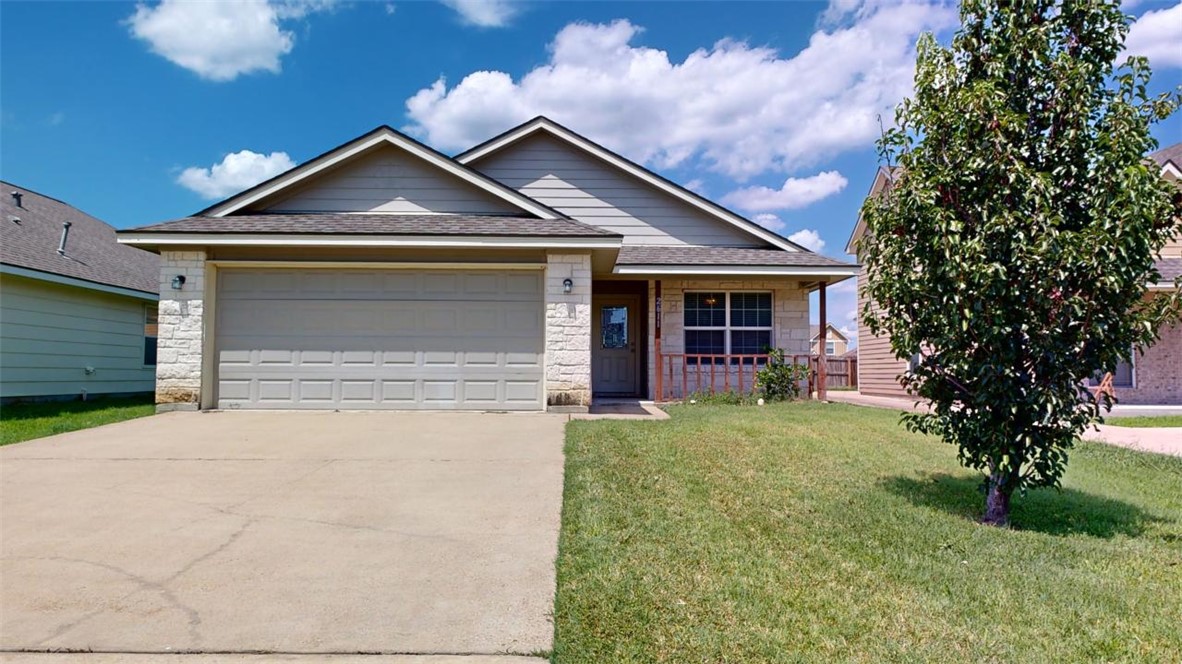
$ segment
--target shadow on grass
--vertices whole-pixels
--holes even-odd
[[[79,399],[14,403],[0,406],[0,421],[14,421],[55,417],[71,414],[81,414],[115,408],[154,405],[154,394],[129,397],[98,397],[83,401]]]
[[[1024,495],[1015,495],[1012,501],[1011,522],[1016,529],[1060,536],[1081,534],[1101,538],[1110,538],[1117,535],[1135,537],[1143,534],[1148,526],[1165,520],[1127,502],[1070,489],[1036,489]],[[984,506],[984,496],[980,478],[939,473],[920,478],[896,477],[883,480],[886,489],[909,500],[916,505],[934,508],[975,521],[980,519]]]

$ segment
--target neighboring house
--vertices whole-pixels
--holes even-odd
[[[117,243],[114,228],[60,201],[5,182],[0,182],[0,353],[0,400],[6,402],[23,399],[68,397],[79,398],[103,394],[152,393],[156,370],[156,314],[159,268],[157,255]]]
[[[836,357],[841,356],[847,353],[849,341],[848,337],[830,323],[826,331],[826,340],[825,355],[832,357]],[[811,354],[815,355],[819,355],[821,351],[819,337],[820,329],[820,325],[814,325],[810,327],[810,336]]]
[[[1168,326],[1161,329],[1159,341],[1142,353],[1134,355],[1132,363],[1122,363],[1114,374],[1114,386],[1118,402],[1126,404],[1182,404],[1182,326]],[[890,348],[888,337],[872,335],[859,321],[858,367],[860,392],[867,394],[885,396],[905,396],[906,392],[898,382],[899,375],[908,368],[908,363],[895,358]],[[1182,273],[1182,233],[1164,247],[1156,264],[1162,277],[1157,283],[1147,284],[1146,297],[1153,297],[1156,292],[1175,288],[1175,281]],[[1163,178],[1182,186],[1182,142],[1149,155],[1149,159],[1158,167]],[[880,167],[868,196],[873,197],[885,191],[898,172]],[[857,243],[866,229],[860,218],[846,247],[847,253],[857,255]],[[866,275],[864,267],[858,274],[859,310],[867,303],[864,293]]]
[[[163,290],[157,400],[165,408],[405,409],[525,410],[587,407],[593,397],[674,398],[714,385],[750,388],[757,357],[770,345],[803,355],[808,349],[809,292],[855,275],[856,266],[822,257],[544,118],[536,118],[452,159],[388,127],[381,127],[186,219],[120,232],[120,241],[161,253],[161,283],[179,283]]]

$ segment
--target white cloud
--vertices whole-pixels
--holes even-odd
[[[218,199],[237,193],[287,170],[296,165],[285,152],[273,152],[268,155],[245,150],[235,153],[227,154],[222,161],[208,168],[190,167],[183,170],[177,179],[178,183],[208,199]]]
[[[441,0],[442,3],[459,13],[465,23],[481,27],[505,27],[518,12],[518,4],[506,0]]]
[[[1125,41],[1126,55],[1138,55],[1147,57],[1151,66],[1157,69],[1172,68],[1182,68],[1182,1],[1172,7],[1158,10],[1147,11],[1133,23]]]
[[[550,60],[515,80],[506,72],[477,70],[450,88],[443,78],[407,99],[410,130],[443,149],[463,149],[541,113],[639,161],[669,167],[699,158],[711,169],[741,179],[771,169],[790,170],[817,163],[846,150],[868,147],[879,134],[879,114],[891,118],[894,106],[912,91],[915,39],[920,31],[955,26],[957,13],[949,7],[912,0],[860,11],[851,25],[814,32],[806,48],[788,58],[773,49],[725,39],[689,54],[681,62],[671,61],[666,51],[633,44],[643,29],[623,19],[607,24],[571,23],[562,29],[550,45]]]
[[[789,240],[815,252],[819,253],[823,250],[825,243],[821,238],[816,230],[808,229],[804,229],[788,236]]]
[[[753,216],[752,220],[761,226],[773,231],[778,232],[786,227],[786,223],[777,215],[769,213],[761,213]]]
[[[64,112],[60,111],[52,113],[47,119],[46,122],[49,126],[59,126],[64,123],[66,116]]]
[[[292,33],[281,28],[280,21],[300,19],[310,13],[331,8],[336,0],[291,0],[270,3],[266,0],[246,0],[202,2],[181,0],[163,0],[154,7],[138,3],[135,13],[126,20],[132,35],[148,44],[151,51],[203,78],[214,81],[230,81],[241,75],[261,71],[277,73],[281,70],[281,58],[293,49],[295,38]]]
[[[788,178],[779,190],[761,186],[750,187],[737,190],[723,197],[721,202],[749,211],[762,211],[799,209],[842,191],[848,183],[847,179],[836,171],[826,171],[810,177],[800,178]]]

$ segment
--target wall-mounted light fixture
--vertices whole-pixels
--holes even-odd
[[[183,275],[175,275],[171,281],[171,285],[172,289],[177,290],[181,290],[186,282],[186,277]]]
[[[573,282],[571,278],[566,278],[563,282],[563,289],[565,294],[570,294],[573,289]]]

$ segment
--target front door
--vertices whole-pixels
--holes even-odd
[[[592,389],[594,395],[636,396],[639,392],[639,354],[637,348],[639,297],[627,295],[606,295],[594,298],[592,328]]]

